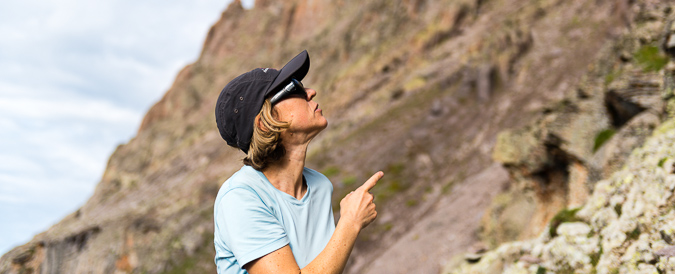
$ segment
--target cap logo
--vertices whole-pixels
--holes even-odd
[[[261,70],[264,72],[265,74],[269,68],[265,68]]]

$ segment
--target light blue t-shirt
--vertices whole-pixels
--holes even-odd
[[[285,246],[289,245],[299,267],[302,268],[308,264],[325,248],[335,229],[331,200],[333,187],[327,176],[308,168],[304,168],[303,173],[307,186],[306,194],[299,200],[275,188],[263,173],[245,165],[222,185],[215,200],[214,211],[215,232],[214,241],[216,252],[215,261],[219,274],[248,273],[242,267],[246,264]]]

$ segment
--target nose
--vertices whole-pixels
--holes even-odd
[[[305,88],[307,96],[307,100],[309,101],[313,99],[316,96],[317,92],[313,89],[309,88]]]

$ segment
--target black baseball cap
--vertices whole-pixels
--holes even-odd
[[[255,117],[259,113],[266,98],[281,90],[282,86],[293,79],[301,81],[309,71],[310,61],[308,53],[304,50],[292,59],[280,70],[268,68],[258,68],[243,74],[235,78],[224,87],[218,98],[215,111],[216,121],[221,137],[231,146],[241,149],[244,153],[248,153],[249,146],[252,138]]]

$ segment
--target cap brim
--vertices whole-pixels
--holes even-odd
[[[288,82],[292,78],[301,81],[307,74],[309,70],[310,64],[310,60],[308,54],[306,50],[304,50],[287,63],[280,71],[279,74],[266,91],[265,93],[265,97],[269,97],[272,92],[280,89],[282,85]]]

